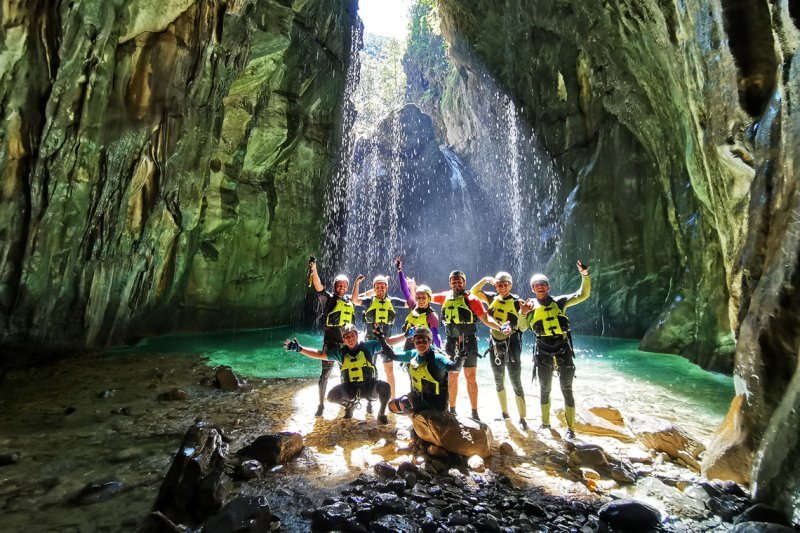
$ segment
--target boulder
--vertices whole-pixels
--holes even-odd
[[[217,367],[215,374],[215,383],[220,389],[228,391],[234,391],[239,389],[240,385],[240,380],[231,367],[225,365]]]
[[[681,428],[669,422],[654,417],[640,416],[632,416],[628,421],[628,425],[636,436],[648,447],[654,450],[665,453],[674,460],[678,461],[695,470],[700,472],[699,456],[705,449],[704,445],[692,437]]]
[[[725,419],[717,430],[716,434],[703,456],[701,464],[701,472],[707,479],[716,479],[729,480],[742,484],[750,484],[750,467],[752,463],[754,454],[748,429],[745,427],[746,419],[745,413],[746,401],[744,395],[737,395],[733,400]]]
[[[160,488],[153,510],[161,513],[175,523],[181,523],[195,526],[201,523],[220,508],[221,501],[215,501],[208,496],[215,492],[213,481],[219,481],[224,472],[225,460],[228,454],[228,445],[223,442],[217,429],[195,425],[188,430]]]
[[[642,502],[631,500],[623,499],[610,502],[604,505],[599,512],[599,519],[615,530],[634,532],[648,531],[655,528],[660,522],[661,518],[660,512],[654,508]]]
[[[797,530],[791,527],[773,523],[765,522],[742,522],[735,525],[730,529],[730,533],[796,533]]]
[[[271,509],[265,496],[257,497],[237,497],[221,508],[219,512],[209,518],[203,526],[202,533],[232,533],[256,531],[270,531],[272,516]]]
[[[592,444],[577,444],[574,449],[570,454],[570,463],[576,466],[603,467],[608,465],[609,463],[608,459],[604,451],[600,446]]]
[[[449,452],[458,454],[468,457],[475,455],[485,458],[490,457],[493,440],[493,436],[490,428],[485,424],[468,417],[456,416],[434,411],[424,411],[412,416],[412,422],[417,435],[423,440],[434,444],[443,448]]]
[[[299,433],[291,432],[282,432],[280,433],[260,436],[254,442],[238,451],[237,455],[249,457],[258,460],[267,468],[280,464],[285,464],[301,452],[303,445],[303,438]]]
[[[635,437],[625,425],[622,415],[616,408],[608,406],[595,406],[587,407],[585,403],[576,409],[576,423],[575,428],[578,433],[597,436],[610,437],[617,439],[623,442],[631,442],[635,441]],[[563,410],[559,410],[556,415],[565,423],[564,413]]]
[[[792,523],[788,516],[782,510],[760,503],[758,503],[745,510],[742,514],[735,518],[734,524],[738,524],[744,522],[764,522],[777,524],[790,527]]]

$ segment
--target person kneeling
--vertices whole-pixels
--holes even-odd
[[[370,340],[359,342],[357,329],[353,324],[346,324],[343,329],[343,344],[328,348],[326,352],[303,347],[294,339],[285,341],[285,350],[294,351],[315,359],[339,362],[342,383],[331,389],[327,396],[327,401],[340,404],[346,409],[343,418],[351,418],[354,409],[360,405],[360,400],[379,400],[380,405],[377,419],[380,424],[389,423],[385,411],[391,394],[389,383],[377,379],[376,362],[377,354],[385,349],[384,343]]]
[[[414,414],[426,410],[446,412],[449,403],[448,382],[449,372],[458,372],[462,368],[465,359],[462,355],[453,360],[449,359],[444,353],[436,352],[432,346],[433,335],[429,328],[422,326],[415,328],[413,338],[415,348],[396,354],[390,347],[384,347],[384,355],[391,359],[409,364],[408,370],[411,383],[411,392],[389,402],[389,410],[397,414]]]

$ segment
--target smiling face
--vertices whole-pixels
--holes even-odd
[[[334,291],[339,297],[344,296],[347,292],[349,285],[348,281],[341,280],[334,283]]]
[[[542,281],[538,281],[532,284],[532,289],[537,298],[541,300],[546,298],[549,294],[549,283]]]
[[[375,294],[378,299],[383,299],[387,296],[388,286],[385,282],[380,281],[373,283],[373,287],[375,291]]]
[[[351,349],[355,347],[358,343],[358,333],[355,331],[348,331],[343,334],[343,339],[344,343],[347,347]]]
[[[462,277],[458,276],[454,276],[449,278],[450,287],[454,294],[459,294],[465,292],[465,288],[466,280]]]
[[[512,287],[512,283],[508,281],[495,281],[494,285],[498,293],[501,297],[506,298],[510,293]]]
[[[418,307],[423,309],[428,307],[430,303],[430,300],[427,293],[422,291],[415,292],[415,300]]]
[[[430,348],[431,342],[432,341],[425,336],[421,335],[416,335],[413,339],[414,344],[417,351],[420,355],[425,354]]]

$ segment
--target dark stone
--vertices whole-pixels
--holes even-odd
[[[204,479],[209,478],[209,482],[214,479],[219,479],[224,471],[228,448],[216,429],[195,425],[188,430],[161,486],[153,510],[162,513],[174,522],[195,526],[202,522],[219,508],[204,507],[201,503],[200,485]],[[209,487],[207,481],[202,498],[207,502],[212,498],[208,493]]]
[[[350,533],[366,533],[369,531],[365,525],[354,515],[346,520],[344,526],[344,530]]]
[[[280,464],[285,464],[301,452],[303,445],[303,441],[302,437],[299,433],[289,432],[282,432],[277,434],[260,436],[251,444],[239,450],[238,455],[243,456],[250,457],[258,460],[267,468]]]
[[[202,533],[244,533],[258,531],[269,531],[272,518],[271,509],[265,496],[257,497],[238,497],[226,504],[215,514],[208,519],[203,526]]]
[[[465,526],[471,522],[470,517],[465,513],[460,510],[458,510],[449,514],[447,520],[447,524],[450,526]]]
[[[372,504],[378,514],[399,514],[405,512],[405,505],[403,499],[393,493],[383,493],[375,496],[372,500]]]
[[[526,513],[533,516],[538,517],[545,517],[547,513],[543,507],[539,504],[530,500],[525,500],[523,503],[523,508]]]
[[[215,471],[210,473],[202,479],[197,486],[196,499],[196,503],[199,508],[205,514],[216,513],[221,507],[232,488],[231,479],[223,472],[219,471]]]
[[[608,503],[603,506],[598,513],[600,520],[613,528],[623,531],[636,532],[647,531],[656,527],[660,522],[661,516],[659,511],[652,507],[644,503],[633,500],[617,500]]]
[[[580,466],[600,467],[608,465],[608,459],[603,449],[599,446],[592,444],[577,444],[574,451],[570,455],[570,463]]]
[[[79,492],[73,499],[74,503],[78,505],[82,505],[91,504],[107,500],[122,490],[124,482],[113,480],[112,481],[94,482],[89,483],[85,486]]]
[[[365,503],[358,506],[355,511],[355,515],[360,522],[364,524],[368,524],[371,521],[375,514],[375,510],[373,506],[369,503]]]
[[[264,467],[258,460],[253,459],[244,461],[237,466],[235,472],[236,477],[243,480],[250,480],[260,476],[264,473]]]
[[[0,466],[5,466],[15,464],[19,462],[20,456],[19,454],[15,452],[7,453],[0,454]]]
[[[157,396],[157,401],[184,401],[189,398],[189,394],[185,391],[178,388],[176,388],[169,391],[162,393]]]
[[[707,508],[715,514],[721,517],[726,522],[733,522],[734,518],[745,510],[747,504],[734,501],[729,498],[723,497],[711,497],[706,503]]]
[[[312,529],[319,531],[329,531],[342,528],[345,524],[353,515],[349,505],[343,502],[337,502],[335,504],[324,506],[314,510],[312,514]]]
[[[103,391],[98,394],[98,398],[103,399],[107,399],[113,397],[115,393],[115,389],[108,389]]]
[[[215,382],[217,386],[223,390],[230,391],[234,391],[240,389],[240,380],[231,367],[223,365],[217,368],[215,374]]]
[[[420,470],[418,466],[408,461],[404,461],[397,467],[397,471],[398,475],[403,475],[407,472],[411,472],[416,474]]]
[[[373,466],[373,470],[377,476],[385,478],[394,478],[398,472],[396,468],[387,462],[383,461],[377,463]]]
[[[371,530],[377,533],[416,533],[421,528],[418,524],[412,520],[406,517],[398,515],[385,515],[375,520],[370,524]]]
[[[722,490],[728,494],[745,498],[749,497],[748,495],[740,485],[733,481],[729,480],[723,482]]]
[[[792,523],[788,516],[782,510],[760,503],[758,503],[746,509],[741,515],[735,517],[734,524],[738,524],[744,522],[764,522],[778,524],[791,527]]]
[[[748,521],[750,522],[742,522],[735,525],[730,529],[730,533],[794,533],[798,532],[795,528],[773,523]]]

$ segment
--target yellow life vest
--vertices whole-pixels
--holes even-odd
[[[428,369],[428,361],[424,360],[420,362],[419,358],[415,357],[409,364],[409,372],[411,379],[413,391],[414,390],[422,394],[424,382],[432,383],[435,387],[435,394],[439,396],[440,390],[440,384],[433,376]]]
[[[340,327],[353,322],[354,313],[355,309],[354,305],[351,301],[340,298],[336,298],[334,308],[326,315],[326,326],[333,327]]]
[[[369,308],[365,309],[363,317],[365,322],[371,324],[393,324],[395,319],[396,313],[390,300],[388,297],[382,300],[373,297]]]
[[[505,299],[497,295],[489,305],[489,312],[498,323],[502,324],[508,321],[512,328],[512,332],[517,329],[517,325],[519,321],[519,311],[516,298],[512,295]],[[499,331],[491,330],[492,336],[497,339],[503,340],[509,337],[509,335],[504,335]]]
[[[376,374],[376,369],[367,358],[363,350],[361,350],[356,354],[343,354],[343,361],[341,367],[341,371],[342,381],[351,383],[356,382],[365,382],[364,370],[369,369],[372,373],[373,378]]]
[[[569,331],[569,320],[555,301],[551,299],[550,304],[544,305],[537,300],[534,301],[534,306],[533,317],[530,321],[531,327],[537,336],[558,336],[565,337]]]
[[[428,327],[428,314],[434,311],[429,307],[425,309],[416,308],[407,314],[403,327],[403,331],[407,332],[412,328],[416,328],[421,326]]]
[[[466,300],[466,293],[454,298],[449,296],[442,305],[442,310],[443,320],[445,324],[475,324],[475,315],[469,306]]]

